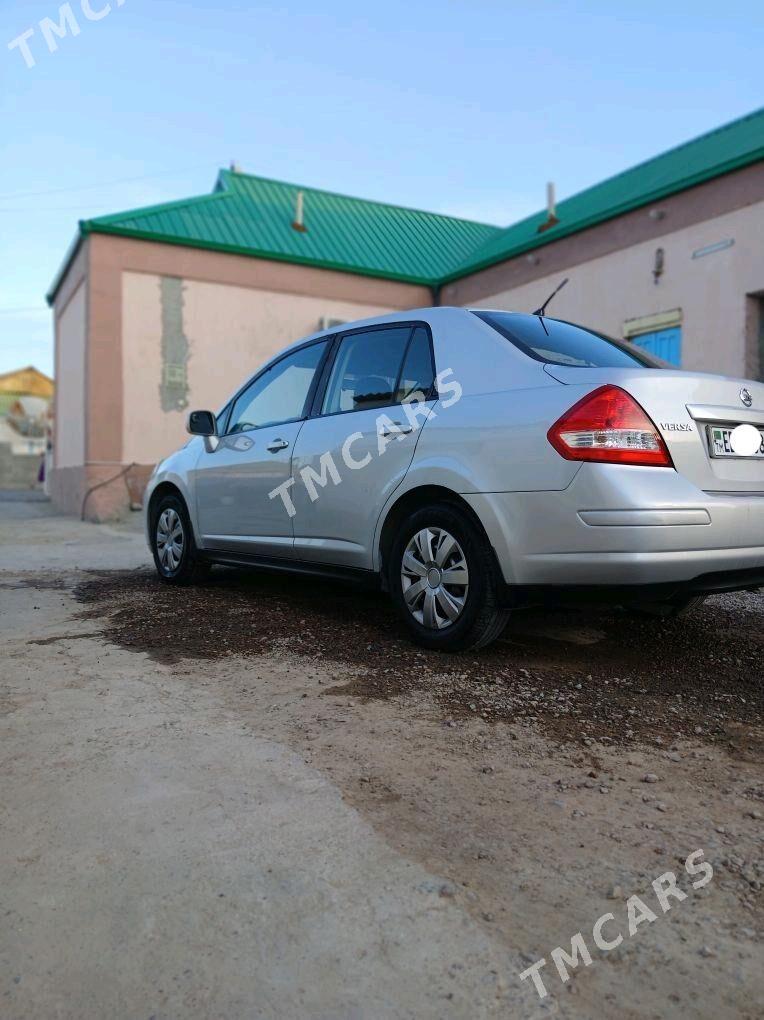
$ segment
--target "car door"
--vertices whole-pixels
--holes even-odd
[[[305,345],[277,360],[262,372],[236,396],[226,420],[222,421],[222,434],[206,443],[195,470],[197,520],[205,548],[230,551],[242,554],[291,558],[293,554],[293,526],[281,499],[271,494],[290,479],[293,450],[313,394],[322,362],[331,343],[327,339]]]
[[[373,534],[380,513],[391,492],[400,484],[410,466],[425,415],[434,402],[434,371],[430,330],[423,323],[398,323],[343,333],[335,342],[334,360],[316,397],[313,413],[298,435],[293,457],[293,485],[291,492],[294,513],[295,555],[298,559],[371,569]]]

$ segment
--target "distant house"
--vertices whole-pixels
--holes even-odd
[[[758,378],[764,377],[764,108],[685,143],[556,203],[550,188],[546,207],[516,224],[497,226],[305,187],[222,169],[212,193],[80,222],[74,242],[47,296],[54,313],[56,348],[56,436],[50,495],[62,508],[78,511],[85,492],[97,486],[87,506],[92,517],[103,519],[121,512],[147,479],[155,463],[185,441],[185,416],[190,407],[221,408],[237,386],[286,343],[353,319],[435,304],[532,311],[568,276],[571,283],[555,298],[552,314],[625,339],[687,369]],[[548,168],[555,146],[519,142],[523,157]]]
[[[31,365],[11,372],[0,374],[0,488],[28,488],[37,483],[41,455],[45,452],[48,436],[52,429],[52,412],[54,392],[54,381]]]
[[[48,402],[52,401],[55,389],[53,380],[33,366],[29,366],[0,375],[0,416],[7,414],[9,407],[20,397],[32,397],[41,398]]]
[[[41,396],[33,396],[23,395],[14,398],[8,409],[6,416],[9,423],[20,435],[30,437],[44,437],[49,423],[50,400]]]

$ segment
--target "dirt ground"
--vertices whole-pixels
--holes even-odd
[[[690,618],[671,622],[637,619],[610,608],[518,613],[497,645],[478,654],[445,657],[411,647],[383,597],[321,582],[216,570],[206,585],[178,591],[155,581],[135,531],[83,525],[42,512],[31,518],[0,504],[0,596],[4,659],[0,696],[0,1015],[11,1018],[84,1017],[475,1018],[488,1017],[760,1017],[764,1011],[764,670],[764,595],[715,596]],[[593,958],[562,983],[550,955],[581,931]],[[663,913],[650,882],[671,870],[687,897]],[[699,848],[714,868],[711,882],[695,890],[683,862]],[[656,917],[628,935],[626,900],[636,893]],[[607,911],[606,937],[626,936],[617,949],[597,949],[591,927]],[[543,956],[544,1000],[518,974]]]

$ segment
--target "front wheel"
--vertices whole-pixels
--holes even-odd
[[[399,613],[416,643],[432,649],[455,651],[486,646],[501,634],[510,613],[499,605],[497,572],[491,549],[484,535],[463,511],[448,504],[434,504],[413,512],[400,528],[393,543],[388,566],[388,586]]]
[[[167,583],[180,585],[193,583],[206,577],[209,572],[209,565],[201,560],[195,544],[193,533],[185,504],[179,495],[169,494],[162,498],[152,515],[152,551],[157,572],[161,580]]]

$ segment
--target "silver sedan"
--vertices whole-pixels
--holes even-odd
[[[603,599],[658,616],[681,614],[710,593],[764,586],[764,384],[672,369],[632,345],[542,314],[436,307],[378,317],[314,335],[284,350],[250,378],[218,413],[197,410],[189,415],[190,443],[157,465],[145,495],[146,532],[160,578],[168,583],[190,583],[219,563],[340,577],[387,590],[414,639],[427,647],[452,650],[484,646],[499,635],[512,609],[553,599]]]

